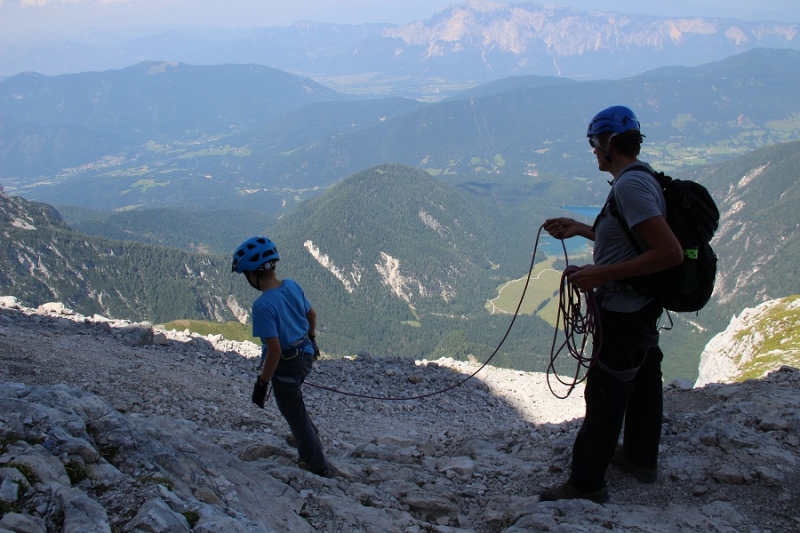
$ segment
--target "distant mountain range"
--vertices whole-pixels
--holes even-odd
[[[514,75],[543,75],[582,79],[611,79],[630,76],[655,67],[674,65],[695,65],[718,60],[757,47],[800,49],[799,24],[777,21],[749,22],[740,20],[697,17],[666,18],[605,11],[601,5],[588,12],[562,6],[478,0],[447,6],[427,19],[401,25],[383,24],[343,25],[301,22],[289,26],[232,30],[212,29],[191,31],[179,30],[130,38],[95,33],[54,42],[8,43],[0,46],[0,75],[34,71],[50,75],[122,68],[147,60],[167,60],[199,65],[250,63],[266,65],[317,80],[325,85],[349,92],[439,98],[458,89]]]
[[[585,178],[596,173],[583,136],[587,121],[601,106],[625,102],[636,110],[644,124],[646,157],[659,167],[669,169],[720,161],[757,147],[800,138],[800,51],[757,49],[709,65],[657,69],[628,79],[579,82],[539,77],[502,79],[433,105],[400,98],[355,100],[291,75],[245,65],[208,67],[147,63],[119,71],[47,77],[25,74],[0,81],[0,174],[7,191],[57,205],[75,205],[99,209],[134,209],[193,205],[213,208],[268,209],[278,216],[342,178],[376,165],[398,163],[419,167],[436,176],[465,176],[488,187],[519,185],[537,194],[560,188],[563,195],[555,202],[601,203],[605,189],[584,187]]]

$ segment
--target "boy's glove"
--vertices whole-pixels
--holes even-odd
[[[312,343],[314,352],[314,356],[315,360],[319,358],[321,354],[318,346],[316,342],[316,340],[312,340]]]
[[[269,390],[269,384],[262,381],[258,375],[253,391],[252,396],[252,402],[261,408],[264,408],[265,403]]]

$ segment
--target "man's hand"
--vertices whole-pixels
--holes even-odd
[[[587,265],[582,267],[568,277],[569,282],[583,292],[587,292],[611,280],[607,277],[607,269],[601,266],[595,265]]]
[[[263,409],[265,404],[269,389],[269,383],[261,380],[260,376],[258,376],[253,390],[251,401],[259,407]]]
[[[573,219],[569,218],[556,218],[552,219],[547,219],[543,226],[544,230],[548,232],[553,237],[561,240],[573,237],[579,234],[579,223]]]

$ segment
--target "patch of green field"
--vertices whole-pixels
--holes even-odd
[[[212,156],[219,156],[230,155],[240,157],[246,157],[252,155],[252,150],[248,148],[231,147],[229,144],[222,147],[217,147],[189,152],[184,153],[178,156],[178,159],[191,159],[199,157]]]
[[[219,323],[207,321],[193,320],[177,320],[160,325],[166,329],[180,331],[188,330],[194,333],[205,336],[212,335],[221,335],[226,339],[240,342],[249,341],[259,344],[261,343],[260,339],[252,337],[252,329],[251,325],[247,325],[236,322]]]
[[[697,122],[695,118],[691,114],[685,113],[679,113],[671,122],[673,127],[680,131],[683,131],[692,124]]]
[[[519,313],[528,315],[535,314],[554,327],[557,325],[559,302],[559,292],[561,281],[562,271],[554,268],[554,264],[560,258],[548,256],[548,260],[535,264]],[[526,277],[510,281],[498,287],[498,296],[486,302],[485,309],[491,313],[500,313],[513,314],[519,304],[520,297],[525,286]],[[577,253],[570,257],[570,263],[575,264],[584,264],[592,261],[591,252]]]
[[[143,176],[149,174],[150,170],[147,166],[142,166],[140,167],[124,168],[111,171],[101,174],[101,176],[110,177],[130,177]]]
[[[498,296],[488,301],[485,307],[491,313],[502,313],[513,314],[519,304],[519,313],[529,315],[540,312],[546,308],[557,292],[560,284],[561,272],[554,269],[555,258],[550,258],[535,265],[526,290],[525,285],[528,276],[515,280],[510,281],[498,287]],[[520,301],[524,289],[525,296],[520,306]]]
[[[121,212],[132,211],[141,208],[144,204],[139,203],[141,204],[131,204],[118,208],[113,211],[117,212]]]
[[[536,314],[546,322],[554,327],[557,325],[559,306],[559,300],[557,292]]]
[[[132,184],[130,188],[121,192],[122,195],[135,191],[142,193],[146,193],[147,191],[156,187],[163,187],[169,184],[169,181],[163,182],[157,182],[153,179],[140,179]]]
[[[779,134],[790,134],[795,137],[800,129],[800,113],[794,113],[785,119],[766,122],[765,126],[769,128],[772,132]]]

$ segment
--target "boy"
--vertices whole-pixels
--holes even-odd
[[[232,272],[243,273],[251,286],[262,293],[255,301],[252,308],[253,336],[259,337],[265,347],[266,357],[262,357],[262,368],[254,388],[252,401],[262,408],[271,381],[277,406],[289,425],[298,449],[300,467],[323,477],[331,477],[331,471],[325,459],[316,429],[307,412],[302,395],[301,386],[319,354],[315,340],[316,314],[300,286],[291,279],[282,280],[277,277],[275,269],[280,256],[274,243],[269,238],[257,236],[246,240],[233,253]]]

